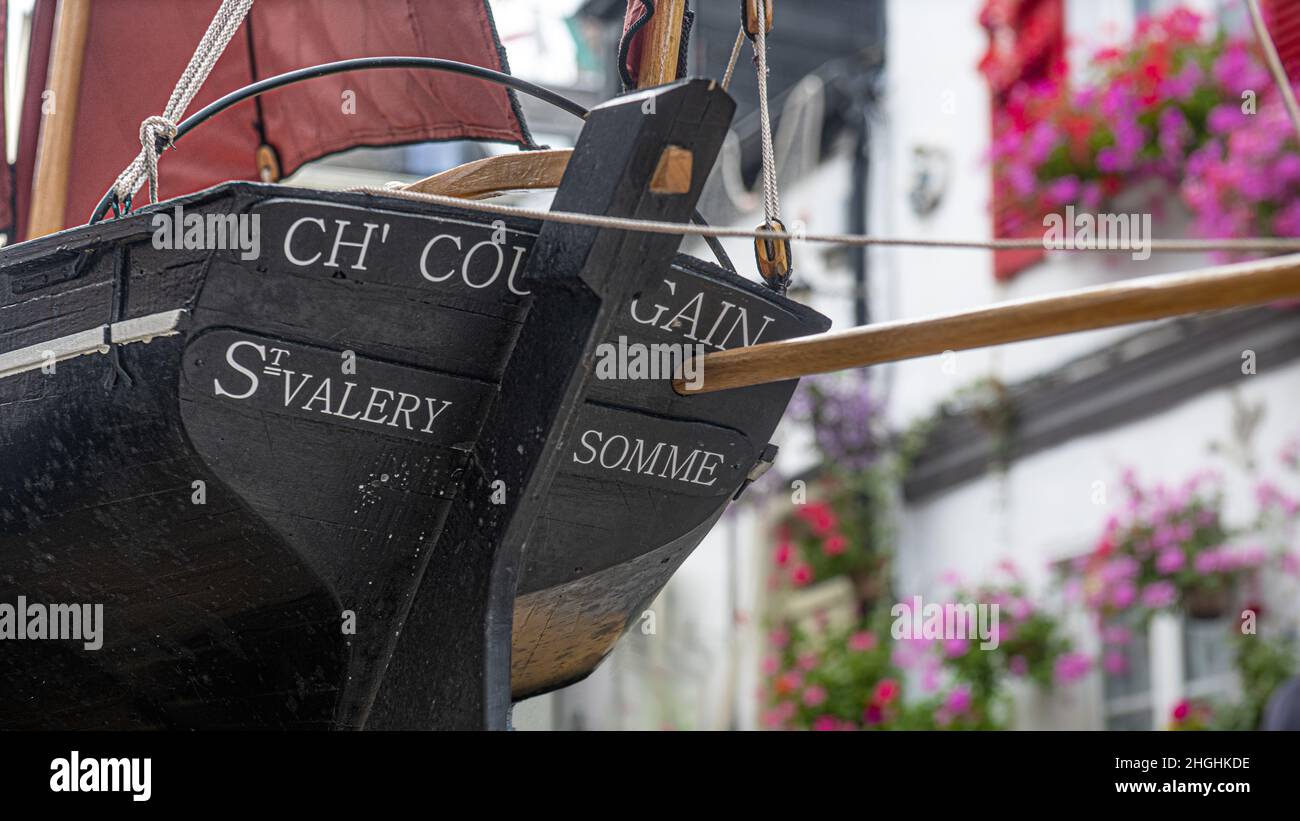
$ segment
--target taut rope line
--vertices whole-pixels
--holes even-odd
[[[956,249],[999,250],[1037,249],[1064,251],[1119,252],[1139,249],[1135,243],[1130,247],[1111,247],[1095,244],[1054,245],[1035,238],[972,240],[884,237],[858,234],[799,232],[705,226],[529,208],[449,196],[372,187],[358,187],[348,191],[378,196],[394,197],[504,216],[512,216],[542,221],[661,234],[706,237],[801,241],[858,247],[875,246],[899,246]],[[1221,251],[1271,253],[1300,252],[1300,238],[1226,238],[1222,239],[1151,239],[1141,244],[1141,249],[1153,252],[1202,252]]]

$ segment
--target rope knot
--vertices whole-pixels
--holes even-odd
[[[162,114],[149,117],[142,122],[139,131],[141,151],[114,183],[114,196],[124,206],[147,178],[152,202],[158,202],[158,141],[165,140],[165,147],[172,147],[178,132],[177,124],[253,4],[253,0],[223,0],[177,84]]]
[[[160,137],[165,138],[168,146],[172,146],[178,130],[176,123],[161,115],[156,115],[147,118],[142,122],[139,132],[140,142],[146,151],[152,150],[156,154],[157,141]]]

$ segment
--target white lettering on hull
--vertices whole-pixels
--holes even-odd
[[[716,472],[724,458],[724,454],[696,448],[687,451],[667,442],[648,442],[642,438],[616,434],[608,437],[599,429],[587,429],[579,438],[579,450],[573,454],[572,461],[578,464],[599,467],[609,471],[633,472],[641,475],[711,487],[718,479]]]
[[[292,356],[286,348],[272,348],[247,340],[238,340],[226,348],[225,361],[237,376],[233,381],[227,374],[225,384],[221,378],[213,378],[213,395],[239,401],[246,400],[258,393],[264,376],[283,379],[282,408],[432,435],[436,421],[454,402],[377,386],[362,387],[359,382],[295,371],[282,365],[284,360]]]

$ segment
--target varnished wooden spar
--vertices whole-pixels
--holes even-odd
[[[943,353],[1021,341],[1188,314],[1258,305],[1285,299],[1300,298],[1300,254],[1266,260],[1137,279],[1048,296],[1030,298],[928,318],[895,321],[707,354],[702,361],[703,380],[689,390],[681,378],[673,386],[682,395],[711,392]]]
[[[47,88],[50,93],[48,113],[43,116],[40,129],[27,236],[33,238],[61,230],[64,226],[72,146],[83,62],[90,15],[90,0],[59,0],[55,25]]]
[[[533,190],[558,188],[572,153],[572,149],[551,149],[493,156],[470,162],[412,183],[403,188],[408,191],[473,199],[478,199],[513,190]]]
[[[677,79],[683,21],[686,9],[686,0],[659,0],[648,24],[649,28],[644,38],[638,77],[638,87],[643,89],[672,82]]]

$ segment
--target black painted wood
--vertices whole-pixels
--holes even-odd
[[[552,299],[551,339],[520,340],[536,299],[522,283],[539,229],[536,223],[382,197],[237,183],[155,206],[126,217],[0,250],[0,354],[103,325],[181,308],[187,311],[176,336],[112,347],[118,362],[94,354],[0,381],[0,604],[22,594],[48,601],[104,603],[107,638],[102,652],[51,642],[7,643],[0,654],[0,727],[361,727],[382,687],[412,700],[388,696],[375,714],[388,726],[432,726],[442,705],[423,698],[420,686],[430,675],[487,699],[456,653],[415,639],[491,604],[495,659],[493,717],[502,715],[501,701],[553,688],[588,674],[715,522],[780,418],[793,383],[685,399],[665,379],[597,381],[557,365],[548,352],[577,337],[561,320],[589,284]],[[633,286],[624,265],[610,264],[604,274],[625,291],[605,308],[603,339],[645,343],[700,341],[708,349],[822,331],[824,318],[706,263],[653,246],[658,263],[641,262],[650,248],[631,236],[570,238],[588,251],[537,259],[538,271],[598,271],[597,260],[629,256],[641,274]],[[465,529],[490,510],[489,466],[501,451],[476,446],[513,354],[533,350],[535,367],[517,370],[515,380],[587,378],[585,401],[568,403],[573,429],[567,450],[557,451],[549,493],[533,493],[534,515],[518,571],[493,588],[472,541],[437,540],[444,526]],[[202,215],[253,215],[261,221],[261,255],[155,246],[153,219],[177,206]],[[588,462],[581,436],[675,445],[693,483],[657,476],[667,453],[646,474]],[[602,157],[575,179],[595,187],[631,176]],[[611,204],[614,211],[674,219],[676,211],[652,200]],[[429,427],[428,400],[452,401]],[[345,610],[357,615],[355,635],[339,629]],[[207,487],[206,505],[191,502],[196,480]],[[707,130],[705,106],[692,129]],[[686,140],[671,129],[659,139]]]
[[[465,502],[443,530],[433,560],[395,653],[369,720],[372,727],[415,726],[443,729],[505,729],[512,692],[510,651],[519,556],[569,448],[591,377],[595,346],[607,337],[621,305],[671,264],[678,238],[548,222],[539,233],[523,279],[533,293],[529,314],[502,379],[499,396],[476,448]],[[712,82],[694,80],[636,95],[594,108],[578,142],[552,206],[558,210],[657,220],[688,221],[735,108],[730,98]],[[696,169],[690,192],[678,195],[653,195],[647,186],[663,152],[672,145],[693,151]],[[495,481],[503,483],[506,502],[492,505],[484,495]],[[430,647],[441,651],[441,660],[433,658]],[[477,582],[468,591],[466,576]]]

